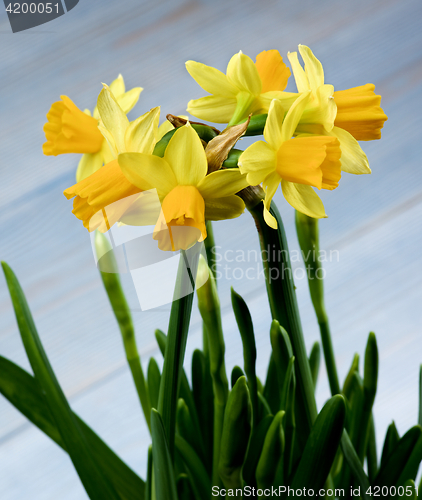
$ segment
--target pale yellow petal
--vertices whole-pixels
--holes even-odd
[[[125,138],[126,152],[138,152],[148,154],[152,154],[156,143],[158,142],[158,127],[160,111],[160,106],[152,109],[131,123],[130,124],[126,131]]]
[[[258,71],[252,59],[240,51],[232,57],[228,64],[226,73],[229,81],[232,84],[237,88],[242,91],[248,92],[256,96],[257,96],[261,93],[262,85]]]
[[[250,111],[255,114],[264,113],[268,113],[272,100],[275,99],[279,100],[286,113],[289,110],[291,106],[299,96],[299,93],[294,93],[278,91],[268,91],[270,92],[262,93],[255,101],[255,107]]]
[[[187,185],[196,186],[205,176],[207,172],[207,161],[205,151],[200,139],[196,132],[188,122],[185,126],[178,128],[170,140],[166,149],[164,157],[165,161],[169,164],[176,178],[179,185]]]
[[[301,119],[305,109],[309,101],[312,93],[308,91],[303,93],[298,97],[290,108],[285,118],[283,125],[281,138],[282,142],[286,141],[292,138],[295,132],[297,126]]]
[[[283,180],[281,184],[284,197],[291,206],[300,212],[314,218],[325,218],[326,216],[324,207],[321,200],[311,186],[295,183]]]
[[[116,159],[118,155],[118,152],[116,143],[114,137],[110,131],[106,128],[105,127],[101,121],[99,122],[98,128],[101,133],[105,139],[112,157],[112,159]]]
[[[241,173],[239,169],[229,169],[225,170],[220,170],[213,172],[202,179],[197,187],[204,199],[213,198],[226,197],[235,194],[249,185],[246,179],[246,175]]]
[[[240,156],[238,164],[241,173],[247,174],[247,182],[251,185],[255,185],[259,184],[271,173],[275,171],[277,164],[277,153],[268,144],[263,141],[257,141],[247,148]]]
[[[158,130],[158,140],[161,140],[164,136],[167,133],[175,128],[170,121],[166,119],[159,127]],[[188,120],[188,116],[186,115],[178,115],[178,117],[184,119],[184,120]]]
[[[309,82],[307,76],[298,59],[297,52],[288,52],[288,58],[290,62],[298,91],[299,92],[304,92],[310,90]]]
[[[125,224],[135,226],[155,225],[157,222],[161,212],[161,205],[159,197],[155,189],[153,190],[143,191],[136,200],[124,214],[119,221]]]
[[[114,96],[117,98],[123,94],[125,93],[125,85],[123,77],[120,73],[119,75],[114,81],[113,80],[109,86],[109,87]]]
[[[335,126],[329,134],[330,135],[336,137],[340,141],[341,157],[340,159],[341,163],[341,170],[353,174],[370,174],[371,171],[367,157],[354,137],[347,131]]]
[[[238,90],[234,85],[230,83],[226,75],[217,69],[198,62],[192,61],[191,60],[186,62],[186,69],[192,77],[205,91],[216,95],[234,97],[237,95]]]
[[[205,219],[215,221],[219,220],[223,220],[235,218],[241,215],[244,211],[245,205],[242,199],[235,195],[221,198],[205,199]]]
[[[305,67],[305,72],[307,76],[309,84],[311,89],[315,90],[320,86],[324,85],[324,73],[323,68],[321,63],[314,55],[309,47],[303,45],[299,45],[299,51],[304,61]]]
[[[279,149],[283,141],[282,136],[282,129],[285,110],[282,105],[278,100],[274,99],[271,104],[268,112],[268,116],[265,125],[263,134],[265,139],[272,149],[277,150]]]
[[[157,156],[140,153],[125,153],[119,155],[118,162],[121,169],[126,178],[133,184],[142,190],[156,189],[160,196],[168,193],[177,185],[177,181],[169,164],[163,159]]]
[[[108,87],[105,84],[103,90],[100,92],[97,103],[99,113],[104,126],[113,137],[115,142],[117,151],[120,152],[125,152],[125,143],[124,139],[126,130],[129,125],[129,122],[124,112],[117,102],[115,98]]]
[[[77,183],[84,179],[91,175],[103,166],[103,157],[100,151],[97,153],[89,153],[83,154],[80,160],[77,168],[76,177]]]
[[[268,175],[264,181],[263,186],[265,192],[264,205],[264,219],[267,224],[274,229],[277,229],[277,221],[269,211],[270,209],[272,199],[276,192],[280,184],[281,179],[279,175],[275,172]]]
[[[187,112],[200,119],[216,123],[228,123],[236,111],[237,101],[235,97],[209,96],[189,101],[187,108]]]
[[[115,98],[124,112],[126,114],[130,112],[136,104],[138,102],[140,94],[144,89],[140,87],[136,87]]]

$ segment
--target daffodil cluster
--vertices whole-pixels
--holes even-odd
[[[206,220],[220,220],[238,217],[245,209],[241,191],[262,184],[265,221],[274,229],[278,226],[270,211],[271,201],[280,184],[285,199],[297,210],[314,218],[326,217],[323,204],[313,188],[332,190],[338,187],[342,171],[355,174],[371,173],[368,161],[357,140],[380,139],[382,125],[387,118],[380,106],[380,97],[374,93],[374,85],[368,84],[347,90],[335,91],[333,85],[326,84],[322,65],[308,47],[300,45],[299,51],[304,63],[303,68],[295,51],[288,56],[298,92],[285,92],[291,73],[277,50],[263,51],[254,61],[241,52],[231,57],[225,74],[214,68],[192,61],[186,63],[187,71],[209,95],[189,102],[186,111],[199,119],[228,124],[225,130],[210,142],[199,137],[195,123],[182,118],[175,123],[165,122],[159,127],[160,107],[155,107],[132,122],[126,116],[136,103],[142,89],[138,87],[127,92],[121,76],[109,86],[104,85],[93,113],[82,111],[66,96],[51,106],[44,129],[47,140],[43,147],[44,154],[83,153],[77,171],[77,184],[63,191],[67,199],[74,198],[73,212],[89,231],[106,231],[115,223],[135,225],[155,224],[154,237],[162,250],[186,249],[195,242],[206,238]],[[261,133],[264,139],[256,141],[240,155],[236,168],[226,168],[223,163],[237,139],[247,132],[250,116],[265,115],[266,121]]]

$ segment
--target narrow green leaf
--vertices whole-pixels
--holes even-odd
[[[197,431],[192,419],[189,409],[184,400],[181,397],[178,402],[177,413],[177,428],[179,433],[192,447],[201,459],[204,460],[205,456],[202,439],[200,439]]]
[[[236,320],[241,336],[243,348],[244,368],[248,383],[253,411],[253,425],[256,426],[258,422],[258,391],[256,377],[256,359],[257,355],[254,331],[251,315],[248,307],[244,299],[231,288],[231,297],[232,305]]]
[[[320,364],[321,352],[320,344],[317,341],[313,344],[309,358],[309,362],[313,381],[314,383],[314,387],[316,388],[317,383]]]
[[[346,408],[343,396],[337,395],[331,398],[323,407],[316,420],[309,436],[300,462],[292,480],[291,487],[295,489],[300,488],[314,488],[317,490],[322,487],[327,479],[339,445],[344,427]]]
[[[231,377],[231,387],[233,388],[237,381],[240,377],[245,376],[242,369],[239,366],[235,365],[232,370]]]
[[[218,472],[226,488],[242,488],[243,484],[242,477],[242,470],[246,457],[252,426],[252,408],[249,389],[246,383],[246,379],[243,375],[237,381],[229,395],[225,410],[220,452]]]
[[[180,435],[175,435],[175,445],[183,460],[189,472],[189,476],[201,500],[209,498],[211,491],[211,483],[207,472],[203,463],[194,450],[187,441],[183,439]]]
[[[284,446],[285,442],[282,421],[285,412],[280,410],[274,417],[268,429],[264,442],[258,463],[256,467],[256,480],[258,488],[270,488],[273,486],[277,473],[281,466],[283,459]]]
[[[251,486],[256,486],[256,479],[255,474],[257,465],[260,458],[268,430],[274,418],[273,415],[268,414],[262,418],[258,425],[253,430],[248,451],[246,460],[243,469],[243,476],[246,483]]]
[[[34,377],[9,360],[0,356],[0,392],[5,397],[27,418],[65,451],[67,450],[63,440],[56,426],[51,413],[38,384]],[[95,460],[101,467],[118,492],[122,500],[142,500],[144,496],[145,482],[131,470],[101,439],[88,425],[75,414],[73,414],[89,445]]]
[[[153,408],[151,414],[152,445],[153,455],[153,471],[155,483],[156,500],[177,500],[177,491],[172,462],[166,437],[163,423],[160,414]]]
[[[177,479],[177,488],[178,498],[181,500],[196,500],[196,498],[193,490],[192,489],[191,483],[189,478],[187,474],[180,474]]]
[[[371,482],[373,481],[378,471],[377,451],[376,444],[376,438],[375,427],[373,415],[372,413],[371,415],[369,431],[369,438],[368,442],[367,453],[368,475]]]
[[[374,481],[374,485],[390,487],[396,485],[407,465],[408,461],[414,450],[422,433],[422,428],[419,426],[414,426],[406,432],[386,459],[384,464],[381,467]]]
[[[416,444],[413,449],[397,481],[396,486],[404,485],[407,480],[416,480],[417,473],[422,460],[422,432]]]
[[[15,275],[8,265],[3,261],[2,265],[11,297],[23,343],[29,360],[36,378],[44,395],[54,420],[71,459],[89,497],[93,500],[115,500],[119,498],[114,488],[95,460],[87,441],[68,403],[51,367],[40,340],[31,314],[23,292]]]
[[[278,378],[276,364],[273,352],[271,355],[269,362],[263,395],[271,409],[271,413],[275,414],[279,411],[280,405],[280,391],[278,383]]]
[[[394,449],[399,441],[400,437],[398,432],[394,420],[389,426],[387,430],[384,442],[381,459],[381,466],[385,465],[387,459]]]
[[[145,490],[145,500],[153,500],[152,489],[153,491],[153,461],[152,450],[152,446],[151,444],[148,448],[147,474]]]
[[[420,365],[419,374],[419,407],[418,420],[418,424],[422,426],[422,364]]]
[[[363,500],[371,500],[372,496],[368,496],[367,492],[370,486],[369,480],[363,469],[362,465],[346,430],[344,430],[341,439],[341,447],[345,460],[350,468],[355,479],[357,483],[360,488],[361,495]]]
[[[350,400],[352,379],[354,375],[355,372],[359,373],[359,355],[356,353],[354,356],[350,369],[347,375],[344,383],[342,392],[344,396],[345,396],[347,400]]]
[[[157,409],[158,405],[159,393],[160,384],[161,380],[161,375],[159,367],[155,359],[154,358],[150,358],[147,375],[148,386],[148,390],[149,394],[151,407]]]

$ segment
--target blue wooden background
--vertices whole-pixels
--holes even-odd
[[[71,205],[61,192],[74,183],[77,156],[43,157],[41,146],[44,140],[42,128],[48,108],[62,93],[71,97],[80,108],[93,108],[102,82],[109,82],[122,72],[129,87],[142,86],[144,90],[132,118],[159,104],[164,113],[184,113],[187,101],[204,94],[186,71],[183,63],[190,58],[224,70],[230,57],[240,50],[252,57],[264,49],[277,48],[284,55],[302,43],[310,46],[323,63],[327,81],[340,90],[370,82],[375,84],[388,118],[381,142],[363,143],[373,174],[359,177],[344,174],[337,191],[321,193],[329,218],[321,222],[322,247],[335,257],[326,263],[326,294],[340,374],[343,380],[355,351],[363,355],[368,331],[376,331],[380,352],[379,390],[375,405],[377,436],[380,441],[393,418],[401,434],[417,421],[418,370],[422,357],[421,221],[422,217],[421,111],[422,75],[422,2],[415,0],[361,0],[231,1],[159,0],[154,2],[123,0],[81,0],[78,6],[63,17],[27,32],[12,34],[5,11],[0,7],[0,258],[8,262],[21,280],[50,360],[73,407],[135,470],[144,475],[149,437],[126,364],[119,334],[93,259],[88,233],[71,213]],[[87,498],[66,454],[30,424],[4,399],[0,399],[0,499],[5,500],[80,500]],[[220,285],[228,368],[241,361],[239,339],[229,301],[229,289],[232,285],[247,301],[254,318],[259,356],[258,373],[263,378],[269,353],[269,313],[262,276],[250,271],[251,280],[237,278],[250,267],[256,269],[257,261],[233,263],[224,251],[259,248],[251,217],[247,213],[239,219],[215,224],[215,236],[228,270]],[[144,368],[152,355],[160,358],[153,334],[155,327],[166,329],[169,307],[140,313],[131,281],[123,280],[132,306]],[[0,276],[0,354],[30,369],[20,340],[4,279]],[[308,350],[319,335],[300,262],[295,262],[297,292]],[[297,249],[292,209],[278,193],[275,199],[285,219],[291,250]],[[201,344],[201,321],[195,308],[188,345],[187,369],[193,349]],[[320,408],[329,395],[325,368],[321,370],[316,396]]]

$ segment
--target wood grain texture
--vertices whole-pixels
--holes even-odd
[[[224,70],[230,57],[240,50],[253,57],[263,49],[278,48],[282,54],[295,50],[298,43],[308,44],[323,63],[327,82],[341,89],[374,82],[388,118],[381,141],[363,144],[373,172],[369,177],[344,174],[337,191],[321,193],[329,218],[321,222],[321,246],[335,256],[326,266],[326,296],[341,379],[346,374],[355,351],[363,355],[368,331],[375,330],[380,350],[379,392],[374,406],[378,441],[393,418],[401,434],[417,420],[418,367],[422,359],[422,326],[421,247],[422,193],[420,112],[422,89],[422,4],[416,0],[297,1],[253,0],[214,1],[162,0],[154,2],[122,0],[81,0],[77,7],[63,17],[27,32],[12,35],[5,12],[0,9],[0,258],[11,264],[25,291],[47,352],[73,408],[138,472],[145,475],[148,434],[125,361],[117,328],[95,266],[88,234],[71,213],[71,205],[61,193],[74,182],[77,156],[48,157],[42,156],[43,126],[49,106],[63,94],[70,96],[80,108],[93,108],[102,82],[109,82],[122,72],[128,87],[145,87],[132,118],[159,104],[163,113],[184,113],[187,101],[204,94],[187,73],[183,63],[190,58]],[[6,401],[0,398],[0,496],[2,500],[82,500],[87,498],[67,456],[15,411]],[[230,285],[245,298],[251,310],[257,337],[259,377],[264,378],[269,352],[269,313],[263,277],[251,252],[248,262],[229,262],[235,253],[225,255],[226,275],[220,282],[228,370],[239,361],[240,339],[230,304]],[[124,284],[132,307],[144,369],[150,356],[160,357],[152,334],[156,327],[166,330],[169,307],[140,313],[132,283],[124,276]],[[0,353],[29,369],[17,329],[4,279],[0,277]],[[214,224],[217,244],[225,250],[259,250],[252,220],[246,213],[240,219]],[[294,262],[298,298],[308,349],[319,335],[305,280],[300,278],[302,263]],[[293,223],[293,211],[278,192],[275,199],[283,215],[292,252],[298,248]],[[187,370],[192,352],[201,342],[201,321],[195,309],[188,343]],[[330,394],[325,373],[322,368],[317,393],[319,408]],[[238,279],[249,267],[251,279]],[[295,90],[291,79],[288,89]]]

